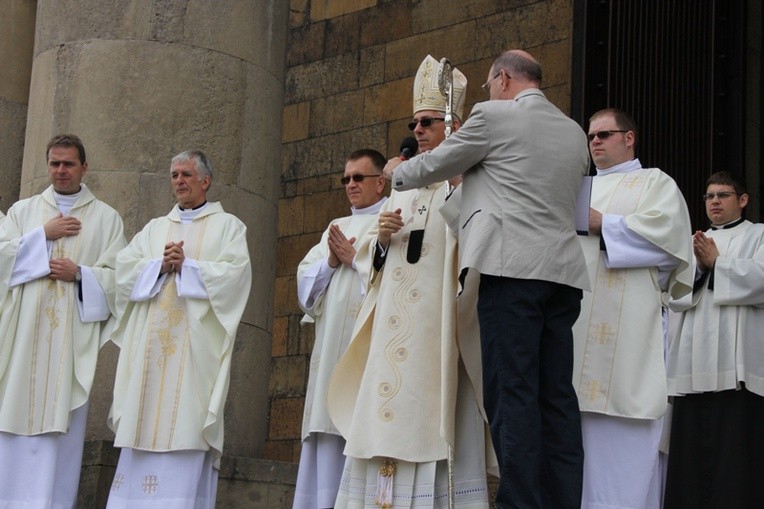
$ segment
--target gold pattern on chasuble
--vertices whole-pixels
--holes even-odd
[[[75,284],[47,277],[36,283],[30,283],[37,287],[39,312],[35,326],[28,385],[29,399],[28,429],[30,434],[43,432],[54,427],[61,393],[70,383],[71,373],[72,321],[75,317],[74,290]],[[80,235],[59,238],[54,241],[51,258],[67,258],[77,262],[79,258],[80,246]],[[78,219],[84,223],[90,206],[86,206],[78,209]],[[69,401],[61,402],[68,408]]]
[[[177,421],[185,395],[196,389],[184,383],[188,362],[190,334],[184,298],[178,296],[176,273],[168,276],[160,291],[152,300],[148,321],[148,334],[144,354],[145,369],[143,373],[141,399],[135,441],[137,447],[150,450],[171,450]],[[189,258],[198,259],[206,223],[206,219],[186,225],[173,223],[168,232],[167,242],[184,240],[184,251]]]
[[[607,269],[604,252],[598,252],[595,279],[581,375],[578,386],[578,395],[589,403],[584,410],[604,411],[607,407],[619,335],[623,302],[627,281],[628,269]],[[610,200],[605,212],[625,216],[633,213],[636,209],[646,183],[645,172],[640,170],[624,174],[610,195]]]
[[[394,261],[390,258],[387,263],[391,265],[390,277],[393,289],[392,296],[387,303],[393,306],[393,311],[385,320],[378,334],[382,340],[386,340],[384,351],[384,360],[389,369],[388,379],[380,382],[377,387],[377,394],[382,400],[379,404],[377,412],[378,418],[384,422],[390,422],[394,420],[396,415],[392,404],[400,392],[403,380],[401,365],[409,358],[409,351],[406,345],[413,333],[413,317],[411,313],[412,305],[420,301],[422,297],[422,291],[415,286],[419,275],[419,270],[405,260],[408,244],[408,236],[405,241],[397,252],[398,259]]]

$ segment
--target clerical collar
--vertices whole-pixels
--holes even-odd
[[[185,209],[179,205],[179,210],[182,211],[192,211],[200,209],[205,206],[208,202],[205,200],[203,203],[197,206],[190,209]]]
[[[383,204],[387,201],[387,197],[383,197],[383,198],[371,206],[359,209],[355,208],[356,207],[351,207],[351,215],[357,215],[378,214]]]
[[[623,173],[635,170],[642,169],[642,165],[638,158],[633,159],[613,166],[605,169],[596,168],[598,176],[602,176],[607,175],[618,173]]]
[[[741,218],[723,225],[711,225],[711,230],[728,229],[734,228],[744,222],[744,218],[741,217]]]
[[[201,206],[195,207],[191,209],[183,209],[179,207],[178,213],[181,224],[188,224],[192,222],[207,206],[208,202],[205,201]]]
[[[77,193],[66,195],[60,194],[55,191],[53,193],[54,195],[54,199],[59,210],[63,215],[69,215],[70,210],[79,198],[82,190],[81,186],[79,191]]]

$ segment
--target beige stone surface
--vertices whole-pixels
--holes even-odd
[[[6,0],[3,4],[0,19],[0,71],[2,75],[0,82],[0,99],[26,104],[28,97],[33,51],[35,27],[36,7],[35,2],[28,0]],[[0,116],[0,120],[4,117]]]
[[[309,135],[310,107],[310,102],[307,101],[290,105],[284,106],[282,129],[282,142],[286,143],[306,139]]]
[[[312,0],[310,15],[312,21],[317,21],[338,16],[374,6],[378,3],[378,0]]]
[[[0,211],[7,212],[8,208],[19,199],[20,177],[20,171],[24,146],[24,134],[26,122],[27,110],[26,104],[0,98],[0,152],[1,156],[0,161]]]

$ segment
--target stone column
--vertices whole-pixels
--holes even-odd
[[[0,172],[0,211],[5,212],[18,199],[19,191],[20,171],[22,160],[33,51],[35,24],[36,0],[9,0],[4,3],[0,20],[0,97]]]
[[[167,213],[174,203],[169,177],[170,157],[185,149],[202,149],[210,158],[215,172],[209,197],[246,222],[254,275],[251,297],[237,336],[227,409],[225,455],[259,457],[266,435],[275,256],[277,202],[279,194],[284,67],[289,2],[238,0],[39,0],[37,26],[20,194],[28,197],[48,185],[43,147],[53,134],[72,131],[83,138],[90,168],[85,181],[95,194],[122,213],[128,239],[152,218]],[[110,403],[117,349],[109,343],[102,352],[90,405],[87,438],[90,442],[108,441],[114,437],[105,424]]]

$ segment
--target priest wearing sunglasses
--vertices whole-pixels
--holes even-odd
[[[359,243],[356,265],[371,268],[367,295],[361,307],[350,346],[338,363],[329,383],[328,403],[331,419],[348,442],[344,453],[348,456],[335,508],[380,506],[402,508],[445,506],[450,490],[455,507],[466,509],[489,509],[486,473],[484,426],[475,394],[459,357],[462,335],[457,346],[456,295],[457,291],[456,232],[448,230],[440,210],[446,199],[446,182],[442,180],[427,187],[392,193],[380,212],[378,227]],[[409,126],[415,135],[420,153],[432,150],[445,140],[446,99],[438,85],[438,61],[428,54],[414,78],[412,122]],[[464,105],[467,80],[459,70],[453,69],[455,128],[459,128]],[[453,461],[449,462],[449,450],[453,451]]]
[[[664,416],[667,410],[667,391],[664,358],[667,329],[667,311],[664,304],[669,297],[678,298],[690,292],[693,284],[691,234],[689,215],[683,195],[672,178],[658,168],[644,168],[636,156],[637,126],[626,113],[617,109],[604,109],[591,116],[588,133],[589,149],[597,171],[592,183],[589,235],[581,238],[593,291],[585,294],[579,319],[574,327],[575,349],[573,381],[578,394],[581,411],[585,457],[582,507],[660,507],[666,458],[661,443]]]

